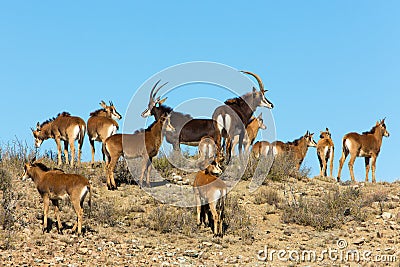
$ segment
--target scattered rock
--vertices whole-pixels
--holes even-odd
[[[360,245],[364,243],[365,241],[365,239],[363,238],[357,238],[359,239],[355,239],[353,242],[353,244],[358,245]]]
[[[392,218],[394,216],[389,212],[383,212],[381,216],[382,218],[383,219],[388,220]]]
[[[185,250],[183,254],[185,256],[196,258],[200,255],[199,254],[196,250]]]

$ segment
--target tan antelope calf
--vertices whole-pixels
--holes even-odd
[[[51,170],[43,164],[39,162],[35,162],[35,158],[29,163],[25,164],[23,179],[31,178],[35,184],[39,193],[43,200],[44,206],[43,233],[47,228],[47,221],[49,205],[50,200],[54,206],[54,210],[57,220],[58,233],[62,233],[62,226],[59,213],[59,200],[61,200],[67,196],[69,196],[70,200],[77,215],[77,220],[72,228],[72,232],[77,230],[78,234],[81,234],[83,217],[83,203],[86,196],[89,192],[89,199],[88,203],[91,208],[91,194],[92,190],[88,180],[83,176],[75,174],[69,174],[65,173],[61,170]]]
[[[200,166],[208,165],[209,164],[214,160],[218,162],[223,162],[224,158],[221,150],[217,149],[217,147],[212,137],[204,136],[206,137],[201,138],[201,139],[198,146],[199,159],[198,160]]]
[[[254,158],[258,159],[261,157],[267,157],[271,150],[271,143],[270,143],[267,141],[258,141],[253,145],[252,150],[252,154]]]
[[[65,141],[64,142],[64,152],[65,160],[66,164],[69,164],[68,145],[71,147],[71,158],[70,163],[72,167],[74,163],[75,151],[75,140],[78,140],[78,162],[81,163],[81,151],[84,139],[85,134],[86,126],[85,122],[79,117],[72,116],[66,112],[62,113],[58,114],[56,118],[49,119],[41,124],[37,123],[36,131],[32,128],[31,128],[33,135],[35,139],[35,145],[38,149],[43,141],[51,138],[55,139],[57,145],[58,161],[59,167],[62,163],[61,154],[61,140]]]
[[[114,178],[114,171],[119,158],[123,155],[125,159],[131,159],[141,157],[143,158],[142,169],[140,180],[140,186],[142,186],[145,173],[147,172],[146,181],[148,186],[150,187],[150,173],[152,164],[152,160],[157,154],[162,142],[162,131],[164,123],[166,124],[165,129],[167,131],[172,131],[176,130],[170,125],[170,119],[168,114],[163,114],[162,116],[145,130],[138,131],[133,134],[115,134],[106,139],[105,144],[105,149],[108,160],[108,164],[106,168],[107,172],[107,185],[108,189],[112,190],[117,188]]]
[[[333,176],[333,170],[334,148],[334,144],[331,138],[331,133],[330,133],[328,128],[326,128],[326,131],[321,131],[320,135],[320,139],[317,144],[317,154],[320,165],[320,176],[327,176],[327,164],[329,160],[330,162],[330,176]]]
[[[382,143],[383,136],[388,137],[390,135],[386,128],[385,119],[382,120],[375,123],[377,124],[369,131],[360,134],[353,132],[346,134],[343,138],[342,143],[343,145],[341,158],[339,162],[339,169],[337,179],[338,182],[340,182],[340,178],[343,165],[348,155],[350,154],[349,168],[352,182],[355,182],[353,167],[356,157],[364,157],[365,159],[366,176],[365,181],[368,182],[368,176],[370,165],[370,158],[372,161],[372,182],[375,183],[376,181],[375,173],[376,165],[376,160],[379,154]]]
[[[257,136],[259,129],[265,130],[267,126],[263,123],[262,114],[262,113],[257,117],[252,116],[250,122],[246,127],[246,133],[248,134],[245,134],[243,140],[244,150],[246,154],[249,152],[250,148],[254,141]],[[235,150],[235,146],[239,143],[239,135],[235,135],[233,139],[232,144],[232,150],[231,155],[236,156]]]
[[[313,134],[308,131],[307,131],[305,135],[291,142],[284,143],[280,141],[276,141],[271,144],[273,148],[274,153],[275,157],[277,155],[281,155],[289,153],[292,153],[294,158],[296,162],[296,167],[298,171],[300,167],[300,166],[304,159],[306,155],[309,146],[310,147],[316,147],[317,145],[315,141],[313,139]]]
[[[199,227],[203,220],[206,225],[207,223],[207,205],[213,217],[213,230],[214,236],[223,236],[223,231],[224,209],[226,199],[227,191],[227,187],[225,183],[220,179],[215,176],[222,172],[217,163],[215,161],[210,164],[203,170],[197,172],[194,182],[193,187],[196,202],[197,212],[197,223]]]
[[[91,148],[92,155],[91,164],[94,165],[95,146],[94,142],[98,141],[102,143],[102,149],[103,161],[107,160],[105,157],[104,144],[105,140],[110,136],[116,133],[119,128],[119,124],[115,121],[123,118],[117,111],[115,107],[111,101],[109,106],[103,101],[101,101],[100,106],[103,108],[90,113],[90,117],[87,122],[87,132]]]

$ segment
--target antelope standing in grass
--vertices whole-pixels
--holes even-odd
[[[326,128],[326,131],[321,131],[320,135],[320,139],[317,144],[317,155],[319,160],[320,166],[320,176],[327,176],[327,164],[329,160],[330,162],[330,176],[333,176],[333,170],[334,148],[334,144],[331,138],[331,133],[330,133],[328,128]]]
[[[35,184],[39,193],[43,200],[44,207],[43,232],[47,230],[47,221],[49,205],[50,200],[54,206],[54,210],[57,220],[58,233],[62,233],[62,226],[59,213],[59,200],[61,200],[68,196],[77,215],[77,220],[72,228],[72,232],[77,231],[80,235],[82,231],[83,211],[83,203],[87,194],[89,194],[89,199],[88,203],[91,208],[91,194],[92,190],[88,180],[83,176],[75,174],[69,174],[65,173],[61,170],[51,170],[43,164],[39,162],[35,162],[35,158],[29,163],[25,164],[23,179],[31,178]]]
[[[115,121],[123,118],[117,111],[115,107],[111,101],[109,106],[103,101],[101,101],[100,106],[103,108],[90,113],[90,117],[87,122],[87,132],[89,139],[92,155],[91,164],[94,165],[95,146],[94,142],[98,141],[102,143],[102,149],[103,161],[105,161],[104,141],[110,136],[116,133],[119,128],[119,124]]]
[[[246,133],[244,137],[243,142],[245,153],[248,153],[252,144],[257,136],[259,129],[265,130],[266,126],[263,122],[262,116],[262,112],[258,117],[252,117],[250,122],[247,126],[246,129]],[[238,144],[239,140],[239,135],[235,135],[233,140],[232,143],[232,150],[231,154],[234,156],[236,155],[235,150],[235,146]]]
[[[246,94],[240,97],[226,100],[224,105],[217,107],[211,117],[217,122],[218,130],[221,135],[226,131],[226,149],[225,147],[228,162],[230,161],[231,153],[231,140],[235,135],[239,135],[239,153],[241,156],[242,150],[242,146],[246,127],[250,121],[250,119],[257,107],[264,107],[272,109],[273,105],[270,101],[266,99],[264,86],[260,77],[252,72],[242,71],[243,73],[251,75],[256,79],[259,85],[259,90],[253,87],[253,91]]]
[[[31,129],[35,140],[35,145],[38,149],[43,141],[51,138],[55,139],[57,145],[58,159],[58,166],[62,165],[61,152],[61,140],[65,141],[64,142],[64,152],[65,160],[66,164],[69,164],[68,145],[71,147],[71,158],[70,163],[72,167],[74,163],[75,151],[75,140],[78,140],[78,162],[81,163],[81,151],[84,139],[86,126],[84,120],[79,117],[72,116],[66,112],[58,114],[56,118],[49,119],[41,124],[37,123],[37,127],[35,131],[32,127]]]
[[[162,87],[166,85],[165,83],[157,88],[160,81],[158,81],[153,87],[150,93],[148,107],[142,112],[141,116],[145,118],[151,115],[153,115],[157,121],[163,113],[170,113],[170,117],[171,125],[175,128],[175,132],[166,132],[165,136],[168,143],[172,144],[174,151],[180,151],[180,144],[183,144],[191,146],[198,146],[201,138],[209,136],[208,137],[212,138],[217,146],[217,149],[220,150],[221,136],[217,128],[216,122],[211,119],[194,119],[192,116],[175,111],[170,107],[163,105],[163,104],[167,98],[160,99],[157,94]]]
[[[141,157],[143,158],[142,169],[140,180],[140,187],[143,183],[143,178],[146,173],[146,182],[148,187],[150,187],[150,173],[152,164],[152,160],[157,154],[162,142],[162,131],[164,123],[166,124],[165,128],[166,132],[175,130],[171,125],[168,113],[164,114],[156,121],[144,130],[137,131],[133,134],[115,134],[106,139],[105,144],[105,148],[108,159],[108,165],[106,166],[107,172],[107,183],[108,189],[112,190],[117,188],[114,178],[114,171],[117,163],[120,156],[124,156],[125,159],[131,159]]]
[[[202,221],[206,224],[208,224],[208,220],[207,215],[209,209],[212,215],[213,219],[213,230],[214,236],[223,236],[223,229],[224,209],[227,192],[227,187],[225,183],[220,179],[215,176],[222,172],[217,163],[215,161],[210,164],[203,170],[197,172],[194,182],[193,187],[196,202],[197,210],[197,223],[199,227],[201,225]]]
[[[372,182],[375,183],[376,181],[375,173],[376,167],[376,160],[379,154],[382,143],[383,136],[388,137],[390,135],[386,128],[385,119],[382,120],[375,123],[377,124],[369,131],[360,134],[353,132],[347,134],[343,137],[342,144],[343,146],[342,151],[342,155],[339,162],[339,169],[337,179],[338,182],[340,182],[340,178],[343,165],[348,155],[350,154],[349,168],[352,182],[356,182],[354,175],[353,167],[356,157],[364,157],[365,159],[366,176],[365,181],[368,182],[368,176],[370,165],[370,160],[371,158],[372,172]]]
[[[276,141],[271,144],[273,148],[274,154],[275,155],[292,154],[296,163],[296,167],[298,171],[300,167],[300,166],[304,159],[306,155],[309,146],[310,147],[316,147],[317,145],[313,138],[313,134],[308,131],[307,131],[305,135],[291,142],[284,143],[280,141]]]

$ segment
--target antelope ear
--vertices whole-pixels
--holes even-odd
[[[258,91],[254,86],[253,89],[253,93],[256,93]]]
[[[257,118],[262,118],[262,113],[260,113]]]
[[[378,120],[376,123],[376,125],[377,127],[380,123]]]
[[[30,160],[29,164],[33,164],[36,160],[36,156],[35,156]]]
[[[105,108],[108,106],[106,104],[103,100],[99,103],[101,107]]]
[[[158,104],[161,105],[166,101],[168,97],[166,97],[158,101]]]
[[[330,129],[326,128],[326,131],[329,132],[329,130]]]
[[[37,122],[36,129],[37,130],[39,131],[41,129],[40,124],[41,123]]]

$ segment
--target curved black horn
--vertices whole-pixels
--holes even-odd
[[[264,93],[266,90],[265,91],[263,83],[261,79],[257,74],[247,71],[240,71],[240,72],[251,75],[252,76],[256,79],[259,85],[259,88],[262,93]]]
[[[154,86],[153,87],[150,93],[150,99],[154,99],[155,93],[153,96],[153,92],[161,80],[158,80]]]
[[[165,83],[161,85],[161,86],[157,88],[153,95],[153,98],[155,98],[155,97],[161,88],[165,86],[168,82]]]

